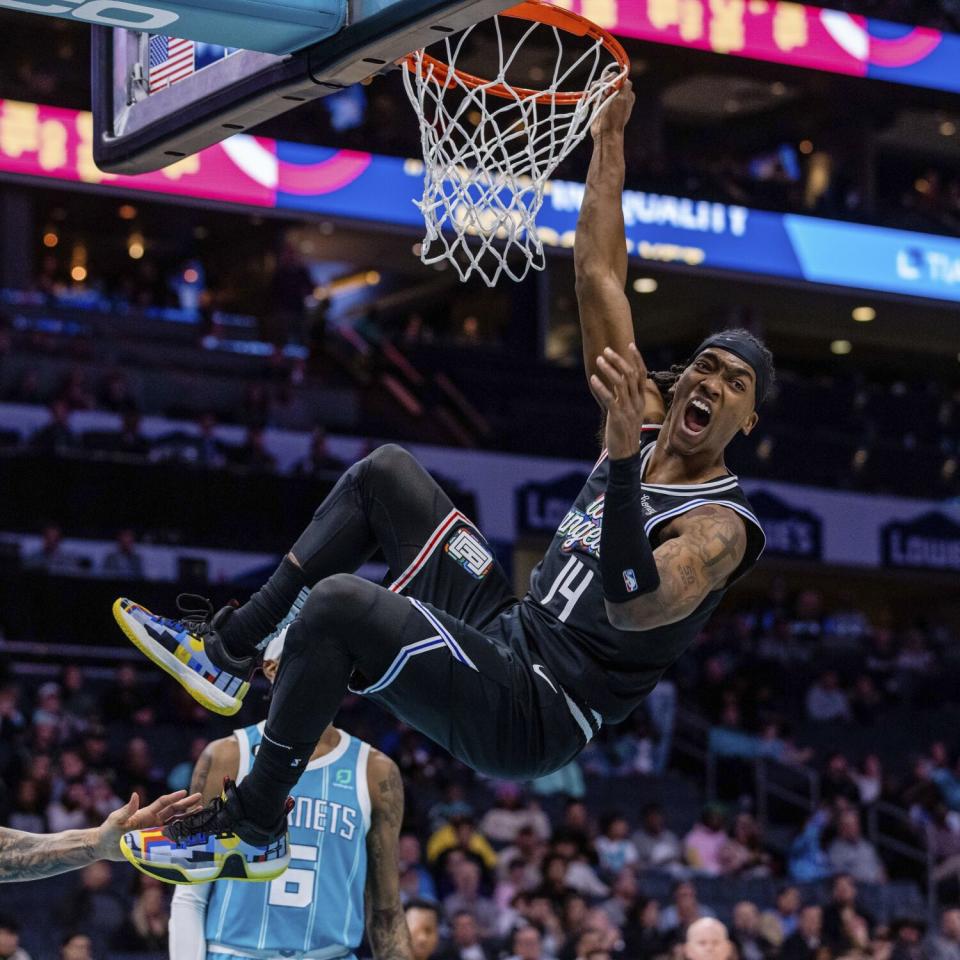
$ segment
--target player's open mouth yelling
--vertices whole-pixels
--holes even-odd
[[[694,435],[701,433],[708,425],[712,417],[712,409],[708,402],[700,397],[693,397],[686,405],[683,415],[683,423],[687,432]]]

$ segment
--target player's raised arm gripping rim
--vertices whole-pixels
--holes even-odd
[[[622,203],[625,175],[624,152],[624,129],[633,110],[635,99],[631,84],[629,79],[591,128],[594,147],[576,232],[574,251],[577,299],[580,313],[584,363],[590,389],[597,396],[592,378],[597,372],[597,359],[608,346],[623,357],[634,338],[634,325],[625,288],[628,264]],[[664,418],[663,401],[653,384],[644,382],[647,422],[658,423]]]

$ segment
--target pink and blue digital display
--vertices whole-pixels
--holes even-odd
[[[906,26],[872,18],[794,3],[769,0],[560,0],[560,5],[590,17],[620,36],[830,72],[956,92],[960,90],[960,75],[955,66],[960,55],[960,37],[927,28]]]
[[[413,202],[423,191],[423,162],[238,135],[158,172],[135,176],[105,175],[92,162],[90,114],[0,99],[0,174],[89,184],[120,191],[194,198],[253,207],[300,211],[406,230],[423,230],[423,218]],[[784,215],[715,202],[626,190],[623,201],[628,247],[636,259],[752,275],[762,275],[960,303],[960,240],[797,215]],[[546,246],[570,249],[584,189],[581,183],[553,180],[538,219],[539,236]]]

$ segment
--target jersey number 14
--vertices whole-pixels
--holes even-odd
[[[594,570],[585,569],[584,564],[576,556],[571,556],[540,603],[547,607],[556,598],[560,598],[560,602],[565,601],[561,611],[556,615],[561,622],[565,622],[573,611],[575,605],[589,585],[594,576]]]

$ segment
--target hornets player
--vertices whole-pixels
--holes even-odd
[[[271,578],[245,605],[170,620],[121,598],[114,614],[131,641],[209,708],[226,714],[237,711],[264,645],[281,622],[294,614],[261,747],[249,775],[200,816],[165,829],[160,838],[130,833],[123,848],[141,870],[176,863],[168,878],[200,883],[223,871],[250,878],[270,876],[286,865],[284,804],[348,687],[373,699],[487,776],[521,779],[540,777],[570,762],[604,723],[616,723],[628,716],[698,634],[730,585],[752,568],[763,548],[763,532],[723,454],[734,435],[751,432],[774,374],[770,351],[744,330],[708,337],[682,369],[651,380],[637,349],[625,285],[627,270],[623,214],[624,130],[634,99],[628,84],[593,129],[594,150],[575,243],[577,286],[588,382],[605,415],[605,449],[531,580],[530,593],[518,601],[482,535],[407,452],[396,446],[383,446],[345,472]],[[383,588],[351,574],[380,547],[388,560],[393,582]]]
[[[410,939],[399,895],[397,849],[403,810],[403,790],[397,766],[387,756],[330,725],[321,737],[293,794],[290,813],[291,867],[270,884],[251,884],[222,880],[206,886],[179,886],[173,901],[170,930],[170,960],[220,960],[300,956],[323,958],[350,958],[362,939],[366,914],[368,935],[376,960],[412,960]],[[215,798],[224,777],[240,783],[248,772],[264,735],[262,722],[208,745],[193,773],[193,788],[209,800]],[[284,643],[283,631],[265,650],[264,673],[273,682]]]

